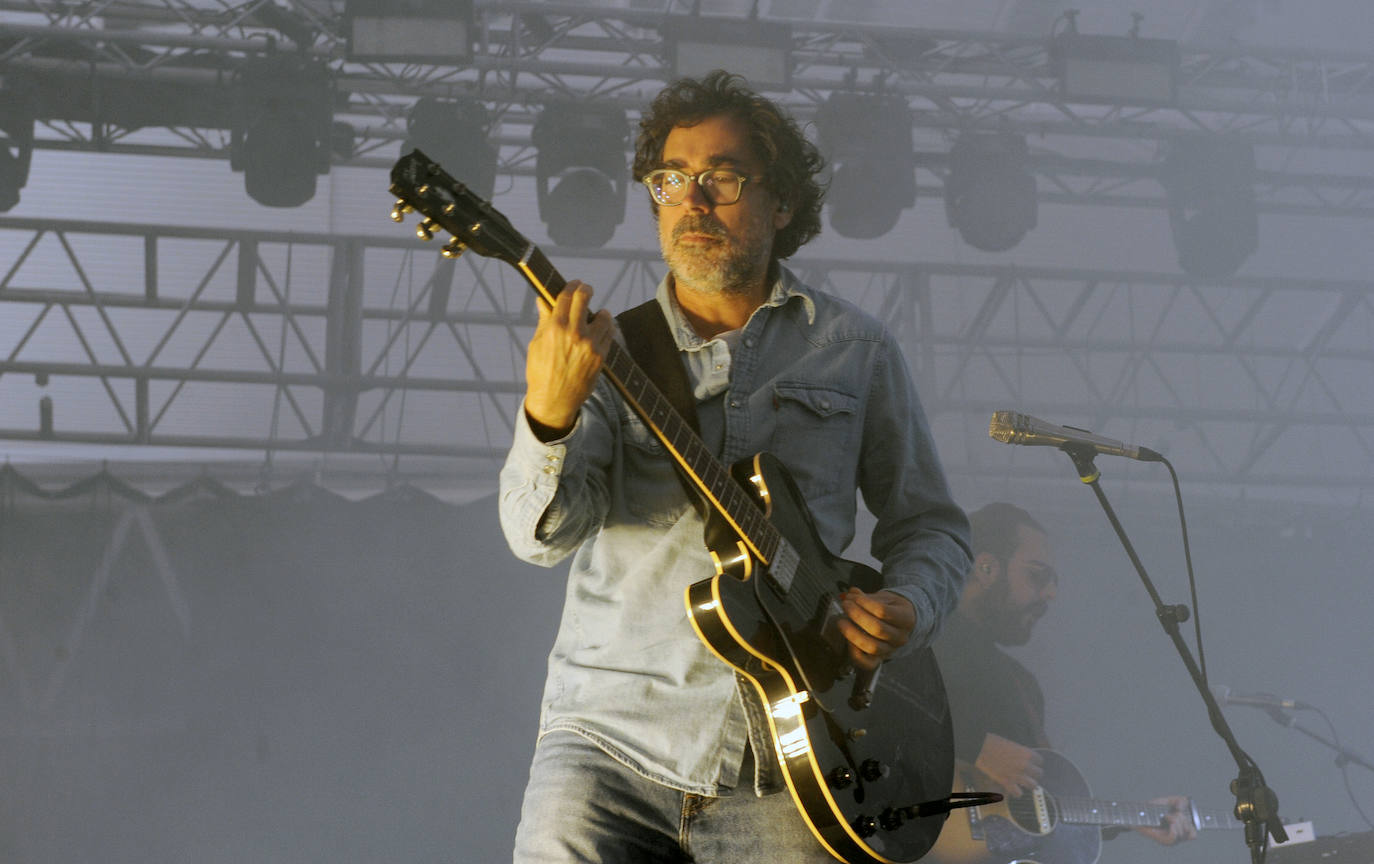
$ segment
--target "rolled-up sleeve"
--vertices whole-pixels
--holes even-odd
[[[515,434],[499,479],[499,519],[509,547],[518,558],[537,565],[553,566],[573,552],[586,538],[598,531],[609,503],[607,469],[613,432],[606,422],[605,398],[614,398],[601,385],[583,407],[571,433],[553,442],[541,442],[530,427],[522,404],[515,422]]]

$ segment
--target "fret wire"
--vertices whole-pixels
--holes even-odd
[[[648,408],[653,406],[644,405],[651,383],[646,375],[638,374],[638,370],[632,367],[624,383],[633,400]]]
[[[746,524],[745,528],[752,536],[756,538],[760,535],[762,518],[759,510],[751,505],[744,520]]]
[[[627,368],[627,364],[631,359],[626,351],[621,349],[618,343],[612,342],[609,347],[606,359],[606,366],[613,372],[615,376],[623,382],[631,373],[631,369]]]
[[[527,264],[531,274],[535,276],[540,284],[553,296],[559,294],[566,283],[553,265],[536,246],[528,257]]]
[[[606,368],[618,379],[625,391],[662,431],[673,449],[683,457],[730,518],[734,519],[742,532],[754,543],[762,533],[759,528],[759,512],[744,496],[742,491],[720,464],[709,454],[700,438],[668,404],[666,399],[628,353],[613,343],[607,357]]]
[[[1129,802],[1113,802],[1073,797],[1056,797],[1061,812],[1072,822],[1098,822],[1109,821],[1113,824],[1127,824],[1143,826],[1156,826],[1170,813],[1168,806],[1152,804],[1133,804]]]

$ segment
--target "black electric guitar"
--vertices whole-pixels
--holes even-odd
[[[837,859],[849,862],[913,862],[930,850],[945,820],[953,775],[952,732],[943,683],[929,649],[884,664],[881,675],[858,674],[846,660],[846,644],[835,623],[843,615],[836,598],[848,585],[875,592],[882,579],[871,567],[833,557],[821,542],[796,485],[776,459],[763,452],[726,470],[625,350],[613,342],[602,369],[629,406],[661,442],[707,505],[706,544],[718,573],[686,588],[687,613],[697,634],[717,656],[749,679],[763,700],[775,748],[795,804],[817,838]],[[514,265],[544,302],[551,304],[566,282],[540,251],[510,226],[506,218],[417,150],[393,165],[390,189],[398,198],[393,220],[412,210],[424,217],[416,232],[426,240],[442,230],[452,235],[443,252],[452,257],[466,250]]]
[[[1051,750],[1038,750],[1043,759],[1041,785],[1032,791],[1000,802],[971,808],[951,818],[927,860],[936,864],[1087,864],[1095,864],[1101,852],[1103,827],[1158,827],[1171,810],[1167,805],[1091,798],[1087,782],[1069,759]],[[1196,829],[1239,829],[1244,825],[1225,810],[1205,810],[1194,807],[1191,814]],[[956,787],[988,786],[986,781],[980,782],[976,770],[960,763]]]

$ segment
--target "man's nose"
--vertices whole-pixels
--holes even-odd
[[[701,212],[709,211],[713,205],[704,192],[699,182],[692,180],[688,182],[686,193],[681,206],[687,207],[690,211]]]

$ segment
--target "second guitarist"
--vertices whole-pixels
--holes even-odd
[[[1029,512],[1012,504],[996,502],[969,513],[975,562],[956,613],[950,617],[935,647],[943,671],[954,721],[956,756],[970,766],[980,788],[994,789],[1015,800],[1042,784],[1051,786],[1039,749],[1050,746],[1044,731],[1044,699],[1035,675],[999,647],[1026,644],[1036,624],[1057,594],[1058,580],[1047,532]],[[1133,828],[1166,846],[1197,835],[1187,796],[1166,796],[1153,802],[1170,806],[1162,825]],[[947,830],[929,859],[936,864],[1007,861],[995,855],[976,855],[952,847],[961,832]],[[1097,828],[1073,828],[1094,834],[1085,848],[1096,849]],[[1092,864],[1095,853],[1085,861],[1069,861],[1065,864]],[[955,814],[949,818],[968,820],[971,814]]]
[[[500,516],[510,547],[523,560],[550,566],[572,555],[561,625],[549,661],[536,747],[516,838],[516,862],[825,862],[834,860],[790,798],[777,755],[798,743],[775,740],[759,694],[702,642],[684,610],[684,588],[732,567],[770,591],[745,547],[724,542],[709,556],[703,542],[704,522],[681,485],[668,452],[597,372],[614,327],[604,310],[588,319],[592,289],[570,281],[551,311],[543,312],[527,355],[527,391],[500,484]],[[725,465],[768,450],[792,473],[819,538],[831,552],[842,552],[855,533],[856,493],[878,519],[871,546],[886,587],[824,592],[814,607],[828,644],[790,647],[848,658],[861,669],[924,648],[954,604],[969,563],[966,518],[950,495],[903,356],[884,326],[852,305],[804,285],[779,264],[820,230],[819,156],[792,119],[729,75],[671,84],[644,113],[633,173],[646,186],[669,274],[658,287],[657,300],[688,378],[705,445]],[[899,831],[900,814],[876,814],[853,829],[882,848],[883,831]],[[910,758],[939,764],[949,747],[936,738],[910,741]],[[930,713],[947,720],[938,680],[924,682]],[[773,704],[773,713],[812,710],[808,684],[792,705]],[[831,729],[823,734],[841,748],[865,731]],[[511,598],[511,639],[522,639],[518,598]],[[837,788],[877,779],[833,776]]]

